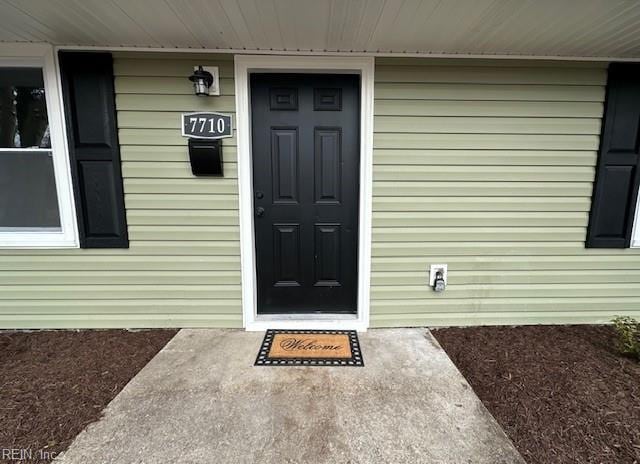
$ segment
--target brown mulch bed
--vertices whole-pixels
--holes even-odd
[[[501,425],[529,464],[594,463],[640,463],[640,362],[616,354],[613,328],[601,326],[529,326],[525,327],[487,327],[438,329],[433,332],[437,339],[489,410]]]
[[[100,418],[102,410],[122,389],[128,382],[175,334],[176,330],[155,330],[131,332],[120,330],[108,330],[90,331],[0,332],[0,462],[11,462],[10,455],[16,463],[20,450],[31,450],[31,459],[25,462],[51,462],[45,457],[56,455],[67,448],[76,436],[90,423]],[[29,457],[28,451],[21,456]]]

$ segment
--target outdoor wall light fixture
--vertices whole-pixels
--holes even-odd
[[[429,271],[429,284],[435,292],[442,292],[446,289],[447,283],[447,272],[448,264],[431,264]]]
[[[202,66],[198,66],[198,67],[194,72],[189,78],[190,81],[193,82],[194,91],[195,95],[200,96],[206,96],[210,95],[209,90],[214,81],[214,76],[208,71],[204,70]]]

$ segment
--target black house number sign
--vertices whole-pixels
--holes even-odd
[[[232,122],[231,116],[219,113],[209,112],[199,112],[195,113],[182,113],[182,136],[186,137],[202,139],[218,139],[232,137],[233,133]]]

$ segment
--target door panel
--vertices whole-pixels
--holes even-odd
[[[255,234],[259,313],[286,313],[333,312],[353,313],[357,312],[358,212],[359,180],[359,75],[287,74],[252,74],[251,80],[253,181],[254,185]]]
[[[339,204],[340,200],[341,156],[341,137],[340,128],[335,128],[331,129],[315,129],[315,136],[314,154],[315,164],[314,169],[315,201],[321,203]]]
[[[301,277],[300,272],[300,228],[298,224],[274,224],[273,229],[274,233],[273,242],[274,246],[275,286],[300,286]]]
[[[287,129],[277,128],[271,128],[272,138],[271,154],[272,160],[272,170],[273,202],[276,204],[298,203],[298,140],[296,128]]]
[[[315,228],[316,232],[315,237],[315,254],[316,258],[315,265],[315,271],[316,280],[314,286],[340,286],[340,262],[339,258],[340,254],[340,224],[316,224]]]

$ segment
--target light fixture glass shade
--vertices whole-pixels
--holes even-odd
[[[209,94],[209,88],[204,79],[198,79],[193,82],[194,92],[196,95],[201,96],[205,96]]]

